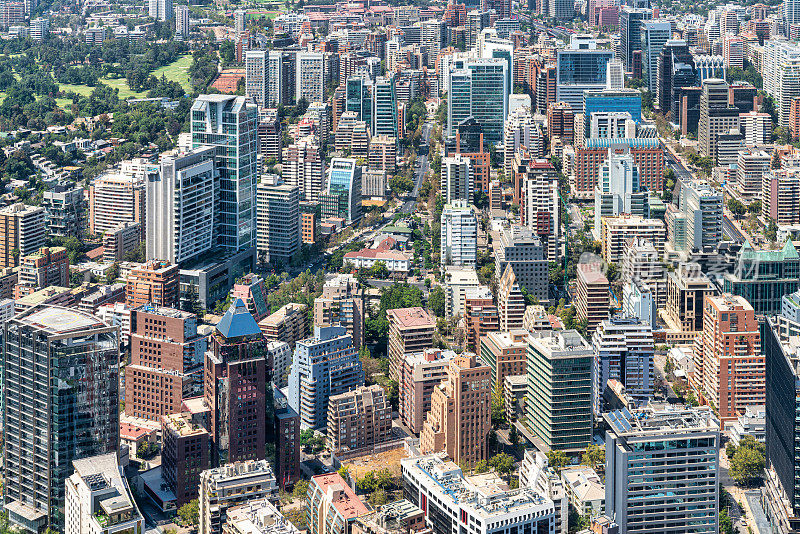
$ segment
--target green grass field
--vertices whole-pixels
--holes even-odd
[[[83,85],[66,84],[62,83],[58,83],[59,89],[65,92],[74,92],[80,95],[85,96],[89,96],[94,88],[89,86]]]
[[[186,93],[190,93],[192,88],[188,76],[188,70],[192,63],[192,57],[190,53],[181,57],[177,60],[169,65],[157,69],[151,74],[159,78],[164,75],[167,79],[167,80],[179,83]]]
[[[282,11],[269,11],[265,10],[261,12],[256,12],[248,13],[246,17],[257,19],[265,17],[271,19],[273,19],[283,13]]]
[[[125,78],[112,79],[104,77],[99,80],[112,88],[119,89],[119,99],[138,98],[146,96],[146,93],[138,92],[131,90]]]

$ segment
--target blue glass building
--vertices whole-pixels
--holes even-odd
[[[583,107],[586,119],[585,122],[585,128],[586,136],[588,137],[591,120],[591,113],[596,112],[626,112],[630,113],[632,119],[638,124],[641,120],[641,110],[642,106],[641,93],[638,89],[595,89],[584,91],[583,102]]]

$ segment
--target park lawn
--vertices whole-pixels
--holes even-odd
[[[252,12],[247,14],[247,18],[253,18],[257,19],[265,17],[269,19],[274,19],[283,13],[282,11],[275,11],[261,10],[263,11]]]
[[[55,98],[57,106],[63,109],[67,109],[67,110],[71,109],[72,104],[72,100],[68,98]]]
[[[125,78],[121,78],[113,79],[104,77],[99,80],[112,88],[120,89],[118,94],[120,99],[137,98],[141,98],[146,96],[146,93],[138,92],[131,90]]]
[[[69,92],[74,92],[80,95],[85,96],[89,96],[95,88],[86,85],[82,85],[59,83],[57,82],[60,91]]]
[[[186,93],[191,93],[192,88],[189,79],[188,70],[192,63],[192,55],[188,54],[181,57],[171,64],[161,67],[153,71],[152,75],[160,79],[164,75],[167,80],[179,83]]]

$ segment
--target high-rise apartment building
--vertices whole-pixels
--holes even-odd
[[[305,338],[308,334],[307,313],[305,304],[293,303],[288,303],[261,321],[259,325],[268,341],[279,341],[286,342],[293,350],[297,341]]]
[[[269,52],[265,50],[247,50],[245,53],[245,96],[252,98],[258,107],[262,108],[270,106],[269,89]]]
[[[352,525],[358,517],[367,514],[369,510],[339,473],[328,473],[311,477],[306,500],[306,505],[309,534],[346,534],[352,531]]]
[[[453,351],[431,348],[427,348],[419,352],[409,352],[403,355],[399,365],[398,373],[399,415],[401,420],[413,433],[418,434],[422,431],[424,420],[431,409],[431,399],[433,391],[447,376],[448,362],[457,356]]]
[[[45,190],[42,194],[42,201],[41,206],[45,208],[45,222],[48,234],[52,236],[73,236],[80,239],[85,230],[84,225],[85,212],[84,189],[80,187],[74,187],[63,184],[58,184],[51,189]]]
[[[180,507],[197,498],[201,473],[210,467],[212,454],[210,434],[204,426],[207,412],[204,406],[202,411],[197,412],[185,411],[165,415],[160,418],[162,443],[161,450],[161,469],[162,477],[168,488],[175,496],[175,506]]]
[[[513,267],[508,264],[498,282],[498,294],[497,303],[499,315],[500,331],[509,331],[513,329],[522,328],[524,315],[526,307],[526,301],[520,285],[517,279]]]
[[[149,0],[148,9],[148,13],[150,17],[160,21],[166,21],[172,19],[174,15],[173,0]]]
[[[368,162],[370,171],[384,171],[390,175],[394,175],[397,170],[397,139],[381,134],[373,137],[370,141]],[[382,187],[381,195],[369,195],[366,188],[362,186],[362,194],[365,196],[384,196],[386,188]]]
[[[388,344],[389,369],[391,378],[397,380],[399,375],[399,367],[405,354],[420,352],[425,349],[433,347],[433,337],[436,327],[436,318],[428,311],[420,307],[412,307],[387,310],[387,318],[389,322]]]
[[[127,174],[112,172],[108,172],[98,177],[89,186],[89,233],[97,235],[113,229],[123,222],[138,222],[144,227],[146,223],[145,211],[146,207],[146,183],[145,176],[141,174]]]
[[[323,179],[326,173],[325,160],[322,154],[319,139],[315,136],[307,136],[283,149],[283,155],[282,159],[283,165],[282,175],[287,184],[299,187],[301,200],[312,201],[318,201],[323,189]]]
[[[259,111],[259,120],[257,129],[258,133],[258,145],[259,153],[264,159],[267,164],[271,158],[276,162],[280,162],[282,158],[283,144],[283,130],[281,121],[279,120],[277,108],[264,108]]]
[[[793,99],[800,96],[800,47],[794,42],[788,40],[770,39],[764,43],[764,49],[762,66],[764,91],[774,99],[778,118],[778,126],[785,128],[790,128],[790,113]],[[790,0],[783,5],[788,3],[800,7],[800,3],[794,0]]]
[[[748,199],[753,199],[757,198],[761,195],[764,175],[770,171],[771,157],[766,151],[754,149],[746,149],[739,152],[737,158],[736,183],[736,189],[743,198]]]
[[[294,356],[289,377],[289,405],[299,413],[301,425],[305,428],[321,429],[326,427],[330,397],[351,391],[364,384],[364,373],[351,337],[343,326],[333,326],[320,328],[315,326],[313,337],[301,340],[296,343]]]
[[[695,368],[694,380],[701,397],[718,411],[722,424],[735,422],[740,414],[744,413],[746,407],[752,407],[764,404],[765,385],[764,381],[765,371],[758,325],[753,308],[743,297],[725,294],[717,296],[707,296],[704,301],[703,334],[696,340],[694,359],[703,361],[702,365]]]
[[[149,304],[161,307],[174,307],[178,301],[179,266],[166,261],[150,261],[131,270],[126,283],[126,304],[131,308]]]
[[[355,349],[360,349],[364,339],[364,323],[365,319],[364,302],[358,282],[353,275],[340,274],[328,276],[323,286],[322,293],[314,302],[314,326],[319,327],[326,327],[335,325],[344,326],[351,336]]]
[[[463,200],[468,203],[472,202],[474,186],[472,178],[471,162],[469,158],[456,153],[455,155],[442,158],[441,165],[441,172],[440,189],[445,203],[448,204],[457,200]]]
[[[488,435],[491,428],[491,415],[490,402],[491,392],[490,369],[484,365],[479,365],[474,354],[466,353],[452,359],[449,363],[445,380],[433,390],[431,400],[431,409],[425,421],[420,437],[420,449],[423,454],[443,451],[456,462],[471,465],[488,458]]]
[[[595,235],[600,236],[602,228],[601,222],[603,217],[616,216],[622,214],[637,215],[646,218],[649,214],[649,207],[648,202],[649,192],[640,188],[639,169],[630,153],[617,154],[610,149],[608,158],[599,168],[598,183],[595,189],[595,218],[594,223]]]
[[[246,502],[261,499],[278,501],[278,487],[273,469],[265,459],[231,463],[203,471],[199,478],[199,534],[222,534],[227,518],[227,511]]]
[[[663,309],[666,304],[666,281],[665,270],[662,260],[663,252],[659,253],[653,243],[645,239],[636,238],[629,240],[621,261],[621,276],[623,284],[630,284],[639,283],[650,291],[655,304],[658,309]]]
[[[4,323],[2,373],[4,380],[3,408],[4,458],[2,470],[4,482],[4,509],[12,526],[34,532],[42,532],[47,526],[63,531],[65,527],[65,482],[72,473],[71,462],[104,453],[116,453],[119,446],[119,347],[116,327],[108,326],[91,314],[73,309],[54,306],[35,306]],[[32,402],[48,416],[33,416]],[[42,368],[40,361],[48,361]]]
[[[165,260],[175,264],[191,261],[215,247],[215,218],[219,215],[217,197],[221,193],[217,187],[219,175],[215,166],[215,149],[211,147],[202,147],[184,154],[168,155],[161,159],[159,172],[151,176],[146,183],[146,255],[149,260]]]
[[[610,302],[609,295],[609,282],[602,270],[600,263],[585,263],[577,265],[577,285],[576,310],[578,319],[587,322],[587,332],[592,332],[601,321],[608,319]]]
[[[257,107],[245,97],[226,95],[200,95],[194,102],[191,109],[191,134],[194,147],[214,147],[216,151],[215,164],[219,173],[217,202],[215,211],[216,245],[223,250],[237,252],[256,247],[256,194],[257,172]]]
[[[295,80],[296,86],[295,93],[297,101],[304,99],[309,103],[320,102],[325,102],[325,84],[327,77],[325,54],[321,52],[310,52],[302,51],[296,53],[296,71]]]
[[[131,362],[125,368],[125,413],[130,417],[159,421],[162,416],[180,412],[183,398],[202,395],[203,369],[203,359],[207,343],[206,338],[198,334],[196,315],[176,309],[153,306],[148,304],[132,309],[130,332]]]
[[[673,272],[668,272],[667,289],[667,304],[664,316],[670,326],[681,332],[688,334],[692,337],[696,337],[703,329],[703,306],[705,297],[716,293],[714,286],[697,264],[682,264]]]
[[[549,301],[549,281],[548,274],[549,270],[548,255],[546,255],[542,240],[530,227],[512,225],[500,232],[500,241],[494,248],[495,268],[495,279],[500,280],[505,272],[506,267],[510,266],[520,287],[524,287],[528,294],[542,302]]]
[[[327,426],[327,444],[333,452],[349,451],[370,448],[390,440],[392,436],[392,408],[387,399],[383,388],[377,384],[369,386],[362,386],[348,392],[338,394],[330,397],[328,403]]]
[[[594,351],[596,370],[594,392],[595,413],[599,415],[604,411],[601,401],[609,380],[618,380],[625,388],[626,394],[639,405],[646,404],[653,394],[654,390],[653,358],[654,352],[653,332],[650,324],[644,323],[635,318],[618,315],[600,322],[592,337],[592,346]]]
[[[269,382],[268,353],[266,349],[267,342],[259,327],[241,299],[236,299],[215,327],[209,339],[209,347],[205,355],[204,398],[210,409],[208,428],[211,435],[213,448],[212,465],[219,466],[239,461],[265,459],[267,405]]]
[[[15,288],[15,298],[19,298],[49,286],[69,287],[69,260],[66,249],[62,247],[44,247],[37,252],[21,258],[18,276],[18,282]]]
[[[373,136],[386,135],[398,139],[398,115],[397,100],[395,86],[395,76],[379,77],[375,80],[373,93],[374,97],[373,107],[375,116],[373,132]]]
[[[445,205],[441,217],[441,260],[442,266],[450,265],[475,266],[477,259],[477,218],[472,208],[467,201],[459,200]]]
[[[144,532],[145,520],[134,499],[116,453],[111,452],[73,461],[74,473],[66,480],[65,519],[65,534],[84,534],[92,532],[104,532],[108,534],[121,534],[127,532]]]
[[[609,427],[606,442],[606,485],[605,504],[606,512],[619,524],[620,532],[645,532],[659,534],[678,532],[715,532],[718,527],[719,493],[719,463],[720,433],[719,424],[709,409],[651,405],[632,413],[627,410],[613,412],[603,415]],[[665,462],[669,463],[669,469],[664,469]]]
[[[584,113],[584,91],[596,89],[602,89],[606,88],[607,67],[609,62],[613,57],[613,51],[606,49],[598,49],[596,40],[589,35],[580,34],[571,36],[570,44],[567,48],[558,50],[556,60],[557,69],[556,102],[564,102],[569,103],[574,114]]]
[[[800,201],[800,172],[793,168],[768,170],[762,174],[761,195],[762,217],[773,220],[777,225],[791,225],[800,224],[800,210],[796,209]]]
[[[522,375],[526,373],[527,351],[527,341],[528,331],[524,329],[514,329],[504,332],[491,332],[480,338],[480,359],[491,369],[491,377],[492,389],[502,386],[504,380],[507,376]]]
[[[277,262],[288,263],[300,249],[300,224],[299,201],[299,187],[284,183],[277,175],[271,175],[263,178],[257,188],[257,239],[258,251],[268,262]]]
[[[270,108],[279,106],[285,103],[284,96],[286,89],[284,78],[286,78],[287,62],[288,56],[280,52],[275,52],[268,54],[268,70],[267,81],[268,87],[267,91],[268,105]],[[294,84],[291,84],[291,90],[294,91]]]
[[[629,239],[642,239],[652,243],[658,254],[663,254],[666,231],[664,223],[658,219],[647,219],[637,216],[620,215],[615,217],[604,217],[601,222],[600,240],[601,244],[601,255],[606,262],[618,264],[623,259]]]
[[[576,330],[562,330],[543,333],[539,336],[528,336],[527,363],[526,423],[529,430],[550,449],[564,451],[583,451],[591,441],[593,424],[593,380],[594,354],[592,348]]]
[[[176,36],[183,40],[188,40],[191,31],[189,10],[188,6],[182,4],[175,6],[176,26]]]
[[[685,240],[687,248],[701,250],[708,246],[713,247],[723,239],[723,192],[706,181],[692,181],[681,184],[680,193],[680,208],[685,218]]]

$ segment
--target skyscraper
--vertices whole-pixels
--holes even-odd
[[[441,246],[442,266],[451,265],[462,265],[466,266],[475,265],[477,258],[477,217],[468,203],[463,200],[458,200],[450,204],[445,205],[441,217]]]
[[[371,132],[374,131],[374,115],[373,111],[374,85],[368,77],[362,76],[351,76],[346,80],[345,103],[344,111],[351,111],[355,113],[357,120],[364,121]]]
[[[257,107],[248,101],[246,97],[225,95],[200,95],[193,104],[191,110],[191,126],[192,142],[194,147],[212,146],[216,149],[215,163],[219,173],[217,193],[218,201],[215,214],[215,242],[222,250],[239,251],[256,247],[257,117]]]
[[[596,41],[589,35],[572,35],[569,48],[559,49],[557,55],[556,102],[568,102],[575,114],[584,113],[584,91],[595,89],[606,89],[607,64],[613,57],[613,51],[605,49],[598,49]]]
[[[703,91],[700,102],[700,120],[698,126],[698,134],[699,150],[702,155],[713,158],[716,163],[719,157],[717,140],[720,134],[728,133],[731,129],[739,129],[739,108],[729,105],[729,85],[723,79],[709,78],[702,82]]]
[[[245,53],[245,96],[252,98],[259,108],[267,107],[270,103],[269,94],[269,52],[265,50],[247,50]]]
[[[215,168],[215,149],[211,147],[201,147],[185,154],[166,156],[160,161],[160,172],[146,182],[147,193],[146,224],[147,228],[146,255],[148,260],[166,260],[174,264],[189,261],[210,250],[215,246],[215,217],[218,213],[216,199],[219,174]]]
[[[4,482],[4,508],[12,525],[34,532],[43,530],[47,526],[64,532],[65,481],[72,473],[72,461],[100,454],[116,452],[119,446],[119,347],[116,327],[109,326],[90,314],[73,309],[51,306],[36,306],[4,323],[2,373],[4,379],[3,414],[4,448],[3,476]]]
[[[509,80],[507,59],[502,58],[468,58],[454,60],[448,79],[448,124],[447,135],[455,135],[456,127],[471,115],[482,128],[487,143],[498,143],[502,141],[504,124],[508,109]]]
[[[669,40],[672,31],[670,22],[666,21],[649,20],[642,23],[640,29],[640,38],[642,54],[642,61],[643,65],[642,74],[643,80],[653,96],[657,95],[658,85],[658,61],[664,44]]]
[[[384,135],[397,139],[398,133],[397,101],[395,87],[395,79],[393,75],[389,77],[378,77],[375,82],[374,87],[374,102],[373,106],[375,118],[373,126],[373,136]]]
[[[603,217],[624,214],[638,215],[642,217],[647,217],[649,213],[648,204],[649,193],[640,187],[639,169],[630,153],[617,154],[614,150],[609,150],[609,158],[600,167],[597,187],[595,189],[595,217],[594,226],[596,235],[600,237],[601,229],[601,221]]]
[[[285,75],[284,66],[285,62],[283,53],[268,53],[268,75],[266,76],[268,85],[267,95],[269,107],[275,107],[284,104],[284,79]]]
[[[283,149],[283,167],[282,176],[288,185],[298,186],[301,200],[312,201],[318,201],[323,188],[323,178],[325,174],[325,160],[322,154],[318,138],[314,136],[307,136]]]
[[[574,3],[569,0],[549,0],[549,15],[554,18],[560,21],[572,20],[575,16]],[[548,0],[539,0],[543,2],[548,2]]]
[[[327,189],[320,197],[323,216],[330,217],[342,217],[349,226],[361,220],[362,215],[361,204],[361,183],[362,168],[358,166],[355,159],[333,158],[328,170]]]
[[[265,459],[267,411],[269,380],[269,375],[267,343],[261,330],[241,299],[235,299],[213,331],[209,339],[209,347],[205,357],[205,375],[204,398],[210,409],[208,426],[212,439],[212,464],[218,466],[239,461]]]
[[[694,86],[697,82],[697,77],[693,59],[685,40],[668,40],[662,48],[658,61],[657,89],[656,100],[661,111],[665,115],[670,112],[670,118],[673,123],[679,123],[678,109],[679,105],[675,92],[677,88]]]
[[[620,40],[621,54],[625,65],[626,71],[631,72],[633,69],[633,52],[636,50],[641,50],[641,43],[640,30],[642,22],[653,18],[653,14],[652,9],[640,8],[623,7],[619,14]]]

